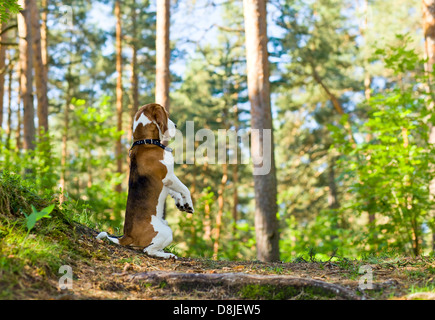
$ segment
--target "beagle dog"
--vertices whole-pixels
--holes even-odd
[[[161,258],[178,258],[173,254],[164,252],[163,249],[173,241],[172,231],[163,217],[165,199],[170,195],[175,201],[177,208],[182,211],[193,213],[194,211],[189,189],[174,175],[174,158],[170,149],[164,143],[175,136],[176,125],[169,119],[167,111],[160,104],[147,104],[139,109],[134,118],[133,127],[133,138],[134,142],[130,150],[130,171],[127,202],[124,226],[124,235],[119,238],[109,235],[105,232],[101,232],[96,239],[107,238],[117,244],[141,248],[148,255]]]

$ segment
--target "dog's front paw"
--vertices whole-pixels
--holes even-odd
[[[189,197],[185,198],[184,211],[188,212],[189,213],[193,213],[194,211],[192,200],[189,195]]]
[[[174,200],[177,208],[181,211],[185,211],[185,207],[184,209],[185,204],[183,198],[180,193],[172,191],[169,192],[170,195]]]
[[[193,205],[189,205],[187,202],[184,206],[182,211],[186,211],[188,213],[192,213],[194,212]]]
[[[176,203],[176,207],[181,211],[186,211],[184,207],[185,206],[178,203]]]

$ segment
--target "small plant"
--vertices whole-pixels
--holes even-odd
[[[38,212],[33,205],[31,205],[32,211],[33,212],[29,215],[23,214],[26,216],[25,221],[26,219],[27,235],[33,229],[37,221],[41,220],[43,218],[51,218],[50,214],[54,208],[55,204],[53,204]]]

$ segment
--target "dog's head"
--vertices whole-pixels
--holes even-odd
[[[133,140],[150,139],[158,139],[164,141],[170,140],[171,138],[175,137],[176,130],[176,126],[169,118],[168,112],[166,111],[164,107],[158,104],[147,104],[139,109],[134,118],[133,127]]]

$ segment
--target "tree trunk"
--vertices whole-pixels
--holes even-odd
[[[435,0],[422,0],[423,22],[423,27],[425,42],[425,53],[428,60],[425,67],[426,71],[430,74],[433,70],[433,66],[435,62]],[[435,144],[435,126],[429,123],[429,144]],[[431,200],[435,199],[435,178],[430,183],[429,187]],[[430,75],[429,79],[428,89],[433,99],[433,95],[432,91],[431,84],[433,80]],[[435,253],[435,231],[433,232],[433,241],[432,245]],[[431,101],[429,107],[433,110],[435,101]],[[431,215],[435,216],[434,210],[432,210]],[[434,170],[434,166],[432,164],[431,170]],[[435,230],[435,229],[435,225],[433,228]]]
[[[6,70],[5,60],[6,58],[6,46],[4,45],[0,45],[0,128],[3,128],[3,119],[4,101],[3,96],[4,98],[4,89]],[[0,35],[0,42],[4,41],[5,43],[5,36]],[[0,24],[0,30],[4,29],[3,28],[3,24],[1,22]]]
[[[277,186],[275,168],[272,120],[270,98],[269,67],[267,47],[266,0],[243,0],[246,44],[248,92],[251,108],[251,128],[259,130],[259,139],[251,139],[251,155],[253,156],[254,168],[255,211],[255,220],[257,251],[257,258],[262,261],[270,261],[279,260],[279,237],[277,215],[278,210],[277,203]],[[270,155],[263,155],[263,165],[270,165],[270,171],[264,174],[255,174],[260,159],[255,159],[260,150],[264,150],[264,144],[268,144],[271,149]],[[271,141],[263,141],[265,130],[271,130]],[[268,160],[264,161],[267,156]]]
[[[7,116],[7,121],[6,140],[5,145],[7,150],[10,150],[10,145],[12,129],[11,127],[12,121],[12,89],[13,75],[14,63],[10,60],[12,60],[12,56],[9,51],[8,54],[8,61],[9,65],[8,80],[8,90],[7,111],[8,109]]]
[[[237,160],[233,167],[232,179],[233,183],[233,205],[232,209],[233,227],[233,240],[235,240],[237,232],[238,208],[239,199],[238,194],[238,186],[239,182],[238,171],[238,162]],[[238,106],[237,100],[239,95],[239,83],[236,82],[234,87],[236,91],[235,94],[235,99],[236,101],[234,107],[234,124],[233,124],[235,132],[237,133],[239,129]],[[234,151],[237,156],[239,153],[238,144],[236,143]]]
[[[42,62],[45,70],[44,71],[47,80],[48,78],[48,42],[47,37],[48,39],[47,26],[47,18],[48,4],[48,0],[42,0],[41,3],[42,10],[41,15],[41,27],[40,31],[41,37],[41,50]]]
[[[47,85],[47,76],[42,53],[41,38],[41,30],[39,20],[39,10],[36,1],[29,1],[29,8],[31,20],[32,34],[33,63],[35,74],[35,81],[37,98],[38,104],[37,108],[38,124],[38,134],[48,133],[48,108]]]
[[[238,165],[234,163],[233,168],[233,179],[232,177],[233,183],[233,205],[232,209],[233,227],[233,238],[235,241],[235,238],[237,230],[236,225],[237,227],[238,213],[238,204],[239,200],[238,195]]]
[[[204,218],[203,222],[204,234],[203,236],[204,240],[211,240],[211,211],[209,199],[208,198],[205,200],[204,207]]]
[[[218,191],[218,212],[216,217],[216,221],[215,236],[213,248],[213,260],[217,260],[218,256],[220,236],[220,233],[222,225],[222,221],[224,206],[224,192],[226,184],[228,177],[227,171],[228,165],[229,164],[225,163],[223,165],[223,172],[220,187]]]
[[[32,88],[33,79],[32,74],[32,59],[33,55],[31,29],[29,5],[32,0],[19,0],[18,3],[23,9],[17,16],[19,39],[19,57],[21,69],[21,100],[23,104],[23,124],[24,144],[23,146],[25,150],[32,150],[36,147],[34,143],[35,137],[34,110]]]
[[[332,155],[329,156],[328,167],[329,165],[328,180],[329,189],[328,198],[328,205],[330,209],[338,209],[340,206],[338,198],[338,194],[337,187],[335,180],[335,157]]]
[[[136,5],[133,1],[131,18],[132,20],[132,38],[133,38],[131,46],[132,51],[131,72],[131,97],[130,122],[128,136],[129,139],[132,139],[133,132],[132,131],[134,116],[138,110],[139,106],[138,78],[137,71],[137,22]]]
[[[328,205],[330,210],[336,210],[340,208],[340,203],[338,197],[338,191],[336,181],[335,182],[336,176],[335,170],[336,164],[336,158],[334,155],[328,154]],[[340,227],[344,229],[348,228],[348,224],[343,215],[337,218],[337,223],[334,227]],[[337,211],[334,212],[338,215],[340,213]]]
[[[131,6],[132,14],[131,12],[132,28],[132,37],[131,48],[132,52],[131,69],[131,76],[130,83],[131,81],[130,102],[130,118],[128,130],[128,142],[133,141],[133,129],[134,117],[139,108],[139,95],[138,84],[137,61],[137,50],[138,52],[137,43],[138,39],[137,30],[137,9],[135,0]],[[130,158],[127,153],[127,158],[128,168],[130,165]],[[129,179],[129,174],[127,174],[125,180],[128,185]]]
[[[427,65],[427,71],[431,73],[433,65],[435,62],[435,0],[422,0],[423,25],[424,36],[425,40],[425,52],[427,56],[428,60]]]
[[[59,200],[60,204],[62,204],[64,200],[65,191],[66,185],[66,168],[67,156],[68,146],[67,148],[69,129],[69,113],[71,101],[72,94],[71,93],[71,84],[70,80],[68,80],[67,92],[64,115],[64,121],[62,139],[61,163],[60,181],[59,186],[61,190],[61,194]],[[71,65],[69,65],[68,71],[68,75],[67,79],[71,78]]]
[[[17,126],[15,134],[16,146],[16,150],[18,151],[22,149],[22,139],[21,130],[22,122],[21,101],[21,75],[22,71],[21,70],[20,61],[18,61],[17,65],[16,63],[18,77],[17,96],[17,112],[16,110],[17,116]]]
[[[155,95],[156,103],[161,104],[169,113],[170,105],[169,95],[170,75],[169,69],[170,53],[169,33],[170,29],[170,0],[159,0],[157,3],[156,48],[156,91]]]
[[[116,0],[115,3],[116,30],[116,69],[117,73],[116,94],[117,125],[118,132],[122,131],[122,45],[121,12],[121,7],[120,0]],[[123,159],[122,154],[122,150],[121,137],[119,137],[116,142],[116,148],[115,155],[117,163],[117,173],[122,174],[122,163]],[[121,183],[115,186],[115,190],[118,192],[122,192],[122,187]]]

